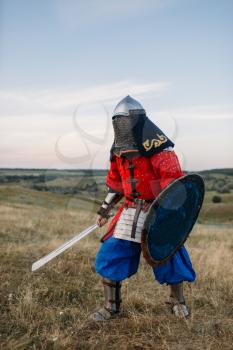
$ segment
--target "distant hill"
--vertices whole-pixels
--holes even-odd
[[[39,169],[0,169],[0,204],[9,203],[12,205],[30,205],[35,206],[40,205],[44,207],[65,208],[65,206],[82,208],[89,206],[93,210],[101,203],[106,194],[106,178],[107,170],[99,169],[79,169],[75,170]],[[206,191],[204,203],[199,219],[199,223],[232,223],[233,203],[233,169],[213,169],[196,172],[203,177],[205,184]]]
[[[233,168],[222,168],[220,169],[212,169],[208,170],[198,171],[198,173],[203,175],[214,174],[219,174],[224,175],[233,176]]]
[[[77,194],[85,192],[100,194],[106,190],[105,182],[106,178],[107,170],[103,169],[66,169],[62,170],[54,169],[12,169],[2,168],[0,171],[0,184],[12,184],[16,183],[28,188],[29,188],[39,191],[46,191],[64,194]],[[214,169],[199,171],[197,171],[204,179],[207,191],[214,191],[218,193],[229,193],[233,188],[233,168],[225,168],[223,169]]]
[[[107,169],[60,169],[32,168],[0,168],[0,177],[2,173],[8,174],[6,173],[13,174],[33,174],[38,173],[36,174],[47,173],[54,174],[59,172],[65,174],[91,174],[97,176],[102,176],[106,174],[107,173]],[[221,174],[233,176],[233,168],[216,168],[214,169],[209,169],[205,170],[193,171],[185,170],[185,172],[192,172],[201,174],[205,175],[206,174]]]

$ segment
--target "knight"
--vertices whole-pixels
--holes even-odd
[[[114,141],[110,151],[110,167],[107,174],[106,183],[108,190],[106,197],[98,211],[97,223],[101,227],[106,224],[109,218],[109,214],[113,207],[123,198],[123,202],[112,219],[102,240],[101,246],[97,254],[95,264],[96,271],[102,278],[105,302],[103,307],[92,314],[91,318],[96,321],[104,321],[116,316],[120,312],[121,298],[121,285],[123,281],[137,272],[141,251],[141,232],[146,213],[151,204],[161,191],[173,181],[184,175],[177,156],[173,149],[174,144],[148,117],[145,110],[141,104],[130,96],[126,96],[116,106],[113,113],[112,120],[114,131]],[[183,244],[166,264],[153,268],[154,277],[161,284],[167,284],[170,288],[168,302],[173,313],[178,317],[189,317],[189,309],[185,302],[183,291],[183,282],[193,282],[196,276],[186,249]]]

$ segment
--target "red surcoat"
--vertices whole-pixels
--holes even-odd
[[[165,150],[148,157],[143,156],[136,154],[131,160],[125,157],[121,157],[113,156],[107,176],[106,185],[116,192],[122,192],[126,198],[124,203],[119,209],[114,217],[111,221],[104,239],[108,238],[113,233],[115,225],[126,203],[128,206],[136,196],[138,199],[152,200],[172,181],[184,175],[182,171],[177,157],[174,151]]]

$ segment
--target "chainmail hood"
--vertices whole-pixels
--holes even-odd
[[[129,116],[117,116],[113,118],[114,138],[114,142],[111,149],[111,157],[114,153],[118,156],[126,155],[130,153],[137,152],[144,156],[150,156],[153,154],[157,153],[166,148],[170,147],[174,147],[174,143],[147,117],[145,113],[139,113],[135,112],[131,112]]]

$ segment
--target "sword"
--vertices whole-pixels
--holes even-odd
[[[80,233],[67,242],[62,245],[48,254],[32,264],[32,272],[35,271],[53,259],[69,248],[77,242],[92,232],[98,227],[100,227],[96,224],[93,225],[84,230]]]

